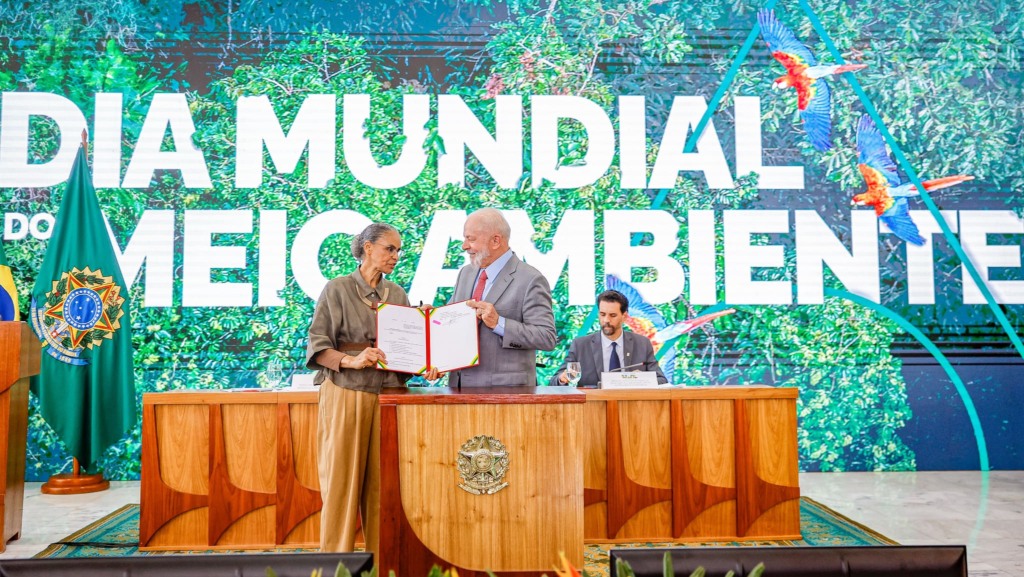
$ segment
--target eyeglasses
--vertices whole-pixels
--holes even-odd
[[[385,245],[378,243],[372,243],[378,246],[385,248],[389,255],[393,255],[397,257],[401,256],[402,252],[402,249],[393,245]]]

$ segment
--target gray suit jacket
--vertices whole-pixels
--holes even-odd
[[[549,385],[561,385],[559,377],[565,369],[567,363],[571,361],[580,362],[582,375],[577,386],[597,386],[604,365],[602,351],[601,332],[594,332],[573,340],[564,362],[551,379]],[[648,371],[656,371],[658,384],[666,384],[667,380],[662,371],[655,356],[652,344],[646,337],[627,331],[623,331],[623,342],[622,367],[639,364],[643,365],[627,370]]]
[[[449,385],[455,387],[528,385],[536,387],[536,350],[553,350],[557,341],[553,314],[551,291],[546,279],[537,269],[523,262],[514,255],[496,277],[484,300],[493,304],[499,315],[505,318],[504,337],[500,337],[480,321],[478,328],[480,351],[480,365],[450,372]],[[479,269],[472,265],[466,265],[460,270],[451,302],[470,300]]]

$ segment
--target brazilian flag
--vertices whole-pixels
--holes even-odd
[[[11,270],[8,264],[3,247],[2,240],[0,240],[0,321],[19,321],[18,297]]]
[[[40,375],[32,380],[31,388],[38,398],[41,414],[82,466],[89,469],[109,446],[119,441],[137,422],[129,296],[93,186],[84,146],[79,151],[71,172],[31,297],[31,324],[43,347]]]

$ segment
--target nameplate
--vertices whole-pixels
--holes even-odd
[[[315,373],[297,373],[292,376],[290,387],[291,389],[310,390],[314,390],[314,381]]]
[[[636,371],[632,372],[603,372],[601,375],[601,388],[608,389],[641,388],[655,388],[659,386],[656,372],[652,371]]]

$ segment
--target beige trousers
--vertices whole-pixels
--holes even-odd
[[[353,552],[360,514],[363,521],[363,530],[367,550],[376,552],[379,533],[378,521],[379,507],[379,466],[369,466],[370,463],[379,463],[380,433],[378,395],[341,388],[327,379],[320,388],[318,430],[318,468],[322,501],[320,545],[323,552]]]

